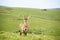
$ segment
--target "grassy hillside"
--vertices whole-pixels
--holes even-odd
[[[32,34],[28,34],[28,36],[20,36],[18,32],[18,35],[17,33],[13,33],[5,32],[1,31],[0,34],[0,40],[53,40],[57,39],[53,36],[45,35],[38,35]]]
[[[56,38],[56,40],[60,38],[59,35],[60,37],[60,10],[58,9],[47,9],[47,11],[42,10],[44,9],[39,9],[25,8],[13,8],[0,6],[0,31],[10,32],[15,32],[19,30],[19,25],[22,21],[23,23],[22,16],[25,15],[33,16],[28,20],[29,24],[29,31],[27,32],[31,32],[35,34],[36,36],[36,34],[43,35],[48,35],[55,36]],[[10,34],[9,32],[8,34]],[[57,35],[58,37],[56,37]],[[16,33],[14,33],[14,34],[15,34]],[[31,35],[32,37],[32,34]],[[13,40],[13,39],[12,38],[12,40]],[[28,39],[27,38],[27,40],[28,40]],[[46,38],[46,40],[47,40],[47,39]]]

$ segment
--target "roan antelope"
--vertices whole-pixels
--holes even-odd
[[[23,18],[24,22],[22,23],[20,23],[20,35],[24,35],[22,34],[27,35],[28,29],[28,22],[29,16],[23,16]]]

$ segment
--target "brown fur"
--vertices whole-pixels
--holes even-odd
[[[24,35],[22,34],[27,35],[28,29],[28,17],[26,16],[23,17],[24,21],[24,22],[20,24],[20,35]]]

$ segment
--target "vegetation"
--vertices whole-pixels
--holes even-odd
[[[57,9],[47,9],[47,11],[43,11],[42,9],[38,9],[26,8],[17,8],[13,7],[15,8],[7,7],[0,6],[0,40],[60,40],[60,9],[56,8]],[[19,26],[20,22],[23,22],[22,17],[24,15],[32,16],[29,20],[28,22],[29,26],[28,35],[26,36],[20,36],[19,33],[17,33],[15,32],[19,30]]]

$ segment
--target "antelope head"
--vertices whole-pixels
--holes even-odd
[[[23,16],[24,23],[25,21],[26,23],[31,16]]]

